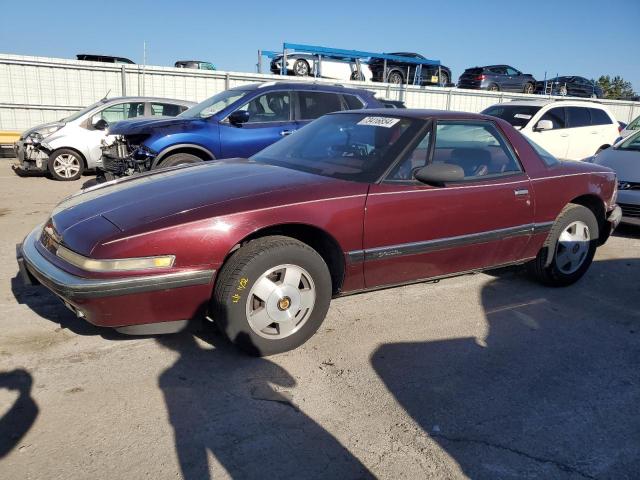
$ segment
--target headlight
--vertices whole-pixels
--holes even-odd
[[[52,125],[35,131],[31,134],[37,134],[42,137],[46,137],[54,133],[63,127],[63,125]]]
[[[141,270],[159,268],[168,268],[173,266],[175,259],[174,255],[157,256],[151,257],[135,258],[100,260],[87,258],[72,251],[60,245],[56,252],[58,256],[73,265],[84,270],[98,272],[122,271]]]

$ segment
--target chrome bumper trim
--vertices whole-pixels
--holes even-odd
[[[190,286],[207,284],[211,282],[216,270],[183,271],[172,273],[113,279],[102,279],[84,278],[70,274],[52,264],[35,248],[41,231],[41,225],[31,232],[17,249],[17,255],[18,265],[22,263],[29,273],[45,286],[63,298],[73,299],[92,298],[125,295]]]

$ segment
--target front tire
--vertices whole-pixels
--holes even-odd
[[[389,71],[387,78],[387,82],[393,84],[403,84],[404,82],[404,77],[403,75],[400,71],[394,70],[390,72]]]
[[[166,168],[181,165],[198,163],[203,162],[201,158],[195,155],[186,153],[175,153],[177,154],[170,155],[159,164],[156,168]]]
[[[527,83],[524,85],[523,92],[523,93],[528,94],[533,94],[534,92],[534,85],[531,83]]]
[[[64,148],[53,151],[50,155],[48,161],[48,170],[54,179],[62,181],[70,181],[77,180],[82,174],[84,170],[84,161],[80,155],[80,154],[73,150]]]
[[[323,321],[328,310],[332,292],[331,276],[327,265],[319,254],[309,246],[293,238],[282,236],[268,236],[250,242],[236,251],[222,268],[216,281],[211,308],[214,320],[222,332],[239,347],[248,353],[257,356],[264,356],[291,350],[305,343],[317,330]]]
[[[556,287],[568,286],[576,282],[585,274],[592,262],[597,247],[599,231],[598,221],[591,210],[581,205],[573,204],[568,204],[562,211],[556,220],[543,247],[535,259],[527,264],[528,270],[537,280],[546,285]],[[550,260],[548,255],[553,255]]]

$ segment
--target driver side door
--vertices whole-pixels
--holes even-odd
[[[249,112],[249,120],[245,123],[238,125],[231,124],[228,117],[220,122],[220,139],[222,158],[242,157],[247,158],[284,137],[294,132],[297,126],[293,119],[291,91],[269,91],[254,97],[235,111],[241,110]]]
[[[421,140],[415,149],[399,162],[381,183],[371,185],[366,204],[363,249],[366,288],[405,283],[509,263],[520,259],[533,230],[533,209],[529,178],[523,170],[515,153],[493,121],[438,121],[427,138]],[[428,163],[450,163],[458,165],[465,171],[464,181],[438,186],[422,184],[413,178],[412,172]]]

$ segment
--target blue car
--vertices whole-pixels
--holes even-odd
[[[223,158],[248,157],[297,130],[313,120],[327,113],[344,110],[384,108],[384,104],[375,98],[373,93],[367,90],[309,83],[289,83],[273,82],[236,87],[222,92],[196,105],[174,118],[129,120],[118,122],[109,128],[109,136],[102,149],[102,170],[107,178],[124,176],[153,169]]]

